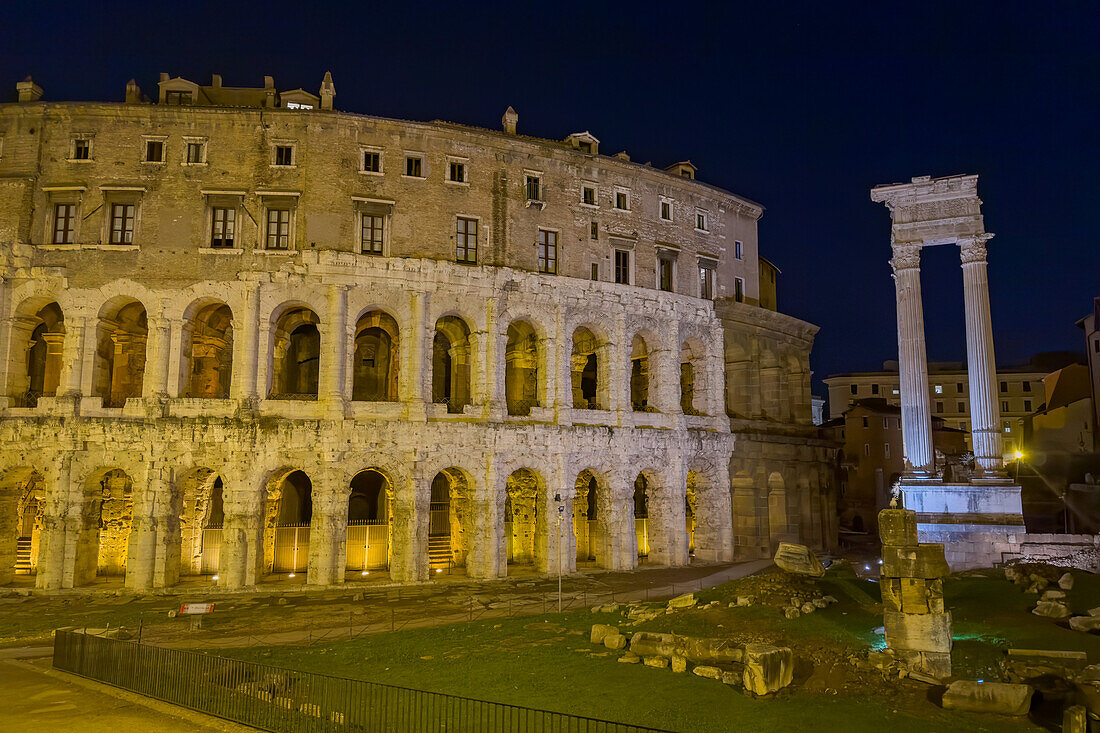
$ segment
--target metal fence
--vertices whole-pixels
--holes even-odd
[[[647,733],[656,729],[393,686],[286,669],[202,653],[148,645],[68,631],[56,631],[53,662],[55,668],[218,717],[273,732],[390,733],[483,732],[492,733]]]

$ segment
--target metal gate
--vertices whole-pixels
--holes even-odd
[[[310,529],[309,525],[297,525],[295,526],[276,526],[274,532],[274,549],[273,572],[297,573],[306,571],[308,565],[309,543]]]

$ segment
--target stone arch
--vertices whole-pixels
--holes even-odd
[[[650,553],[649,542],[650,538],[649,525],[649,487],[650,481],[647,477],[647,472],[643,471],[637,474],[633,486],[632,502],[638,558],[648,558]]]
[[[547,566],[545,535],[547,528],[546,488],[541,476],[532,469],[524,467],[513,471],[506,480],[504,521],[508,564],[535,565],[544,570]]]
[[[630,359],[631,364],[630,379],[630,402],[633,410],[643,412],[655,411],[650,403],[650,355],[648,345],[642,333],[635,335],[632,341]]]
[[[732,517],[733,507],[730,494],[730,482],[727,474],[719,470],[713,464],[696,462],[689,468],[684,479],[684,493],[681,499],[684,506],[684,525],[692,557],[704,562],[719,562],[731,560],[733,555]]]
[[[470,547],[469,537],[473,519],[470,513],[470,498],[474,488],[470,474],[461,468],[449,467],[438,471],[432,479],[430,490],[428,543],[427,549],[430,569],[437,571],[465,566]]]
[[[272,474],[265,486],[263,513],[263,542],[264,552],[263,571],[274,573],[286,573],[290,578],[308,568],[310,527],[313,516],[313,482],[305,471],[294,468],[284,468]]]
[[[269,399],[289,399],[312,400],[318,397],[320,352],[320,319],[312,309],[303,305],[289,304],[273,311],[271,337],[272,371],[270,379]]]
[[[362,314],[356,321],[352,375],[352,401],[378,401],[393,402],[398,400],[399,376],[399,327],[395,318],[383,310],[375,309]]]
[[[610,349],[607,339],[600,336],[599,331],[588,325],[579,325],[572,334],[570,367],[572,396],[572,405],[574,409],[608,409],[610,401],[608,354]]]
[[[205,298],[194,302],[184,311],[181,347],[181,359],[180,392],[184,397],[215,399],[225,399],[229,397],[233,363],[233,314],[229,306],[221,301]]]
[[[358,571],[365,575],[372,570],[389,568],[392,549],[392,516],[394,497],[394,484],[385,471],[377,467],[369,467],[357,472],[349,483],[346,552],[345,566],[348,571]]]
[[[225,483],[223,476],[209,467],[197,466],[185,472],[176,483],[173,500],[179,503],[173,514],[179,517],[180,539],[180,574],[185,576],[206,575],[217,575],[220,563],[222,532],[225,515],[224,497]]]
[[[710,387],[706,362],[706,350],[703,341],[694,337],[689,337],[682,342],[680,360],[680,410],[687,415],[704,415]]]
[[[122,407],[128,397],[141,397],[143,388],[148,334],[147,311],[141,302],[119,294],[108,300],[100,309],[96,332],[96,348],[92,373],[92,394],[102,398],[104,407]]]
[[[593,469],[584,469],[578,474],[574,484],[573,511],[578,562],[594,563],[597,568],[615,568],[617,560],[614,556],[616,540],[616,520],[621,508],[615,507],[611,484],[606,475]]]
[[[40,396],[55,396],[59,385],[65,334],[64,316],[60,305],[48,295],[29,297],[15,308],[10,324],[10,341],[8,372],[9,378],[8,391],[11,407],[35,407]]]
[[[461,413],[465,405],[471,404],[471,389],[473,372],[474,350],[470,327],[462,317],[454,315],[444,315],[437,320],[433,339],[432,356],[432,402],[438,404],[447,404],[448,412]]]
[[[90,583],[98,576],[125,576],[134,511],[134,484],[131,474],[121,468],[101,468],[92,472],[83,483],[73,581],[74,587]]]
[[[511,415],[524,416],[529,415],[532,407],[540,406],[540,394],[541,390],[539,369],[542,361],[540,357],[539,338],[534,326],[526,320],[516,320],[508,325],[505,352],[505,396],[507,413]]]
[[[0,586],[12,582],[17,574],[34,574],[37,567],[38,548],[42,524],[45,499],[45,485],[43,475],[30,467],[8,469],[0,475]]]

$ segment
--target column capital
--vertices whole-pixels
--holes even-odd
[[[995,235],[989,233],[982,233],[972,237],[962,238],[958,240],[961,256],[961,261],[963,265],[975,263],[986,263],[987,251],[985,243]]]
[[[895,274],[903,270],[910,269],[920,269],[920,257],[921,245],[917,244],[912,245],[892,245],[893,258],[889,262]]]

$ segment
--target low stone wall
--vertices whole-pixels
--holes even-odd
[[[1044,534],[999,532],[958,532],[958,527],[940,529],[933,525],[920,525],[920,540],[928,542],[942,542],[945,546],[945,555],[952,571],[1001,566],[1018,562],[1047,563],[1061,567],[1070,567],[1090,572],[1100,572],[1100,535],[1076,534]]]

